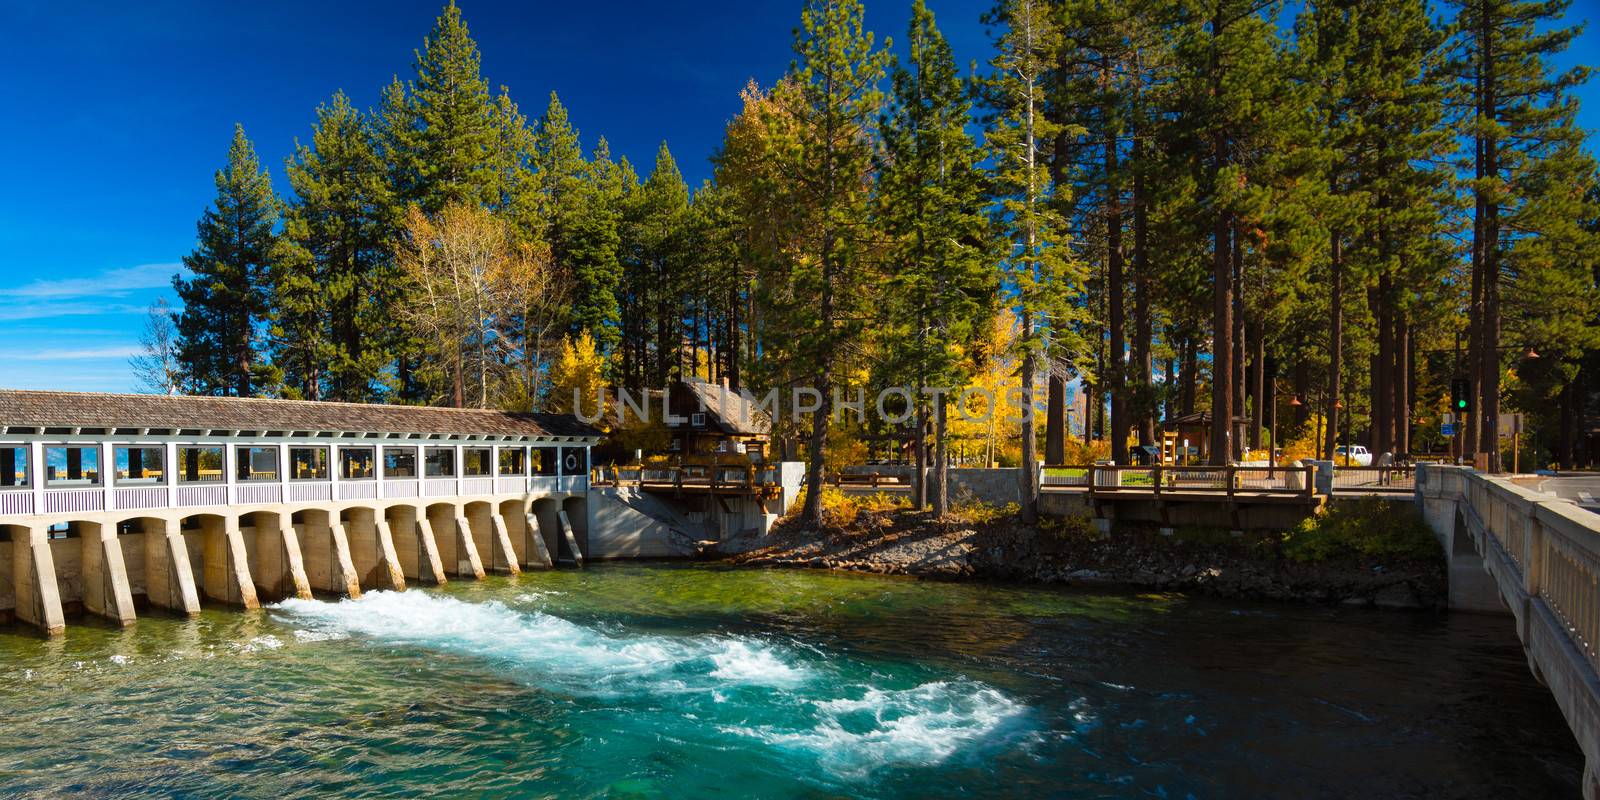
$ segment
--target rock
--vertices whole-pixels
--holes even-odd
[[[1069,581],[1096,581],[1103,580],[1104,576],[1100,572],[1090,569],[1079,569],[1065,574],[1065,579]]]
[[[1399,609],[1408,608],[1420,608],[1425,607],[1408,585],[1401,583],[1385,586],[1372,596],[1372,603],[1378,607]]]

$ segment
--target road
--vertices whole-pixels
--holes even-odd
[[[1549,478],[1540,484],[1540,490],[1572,501],[1593,512],[1600,513],[1600,475]]]

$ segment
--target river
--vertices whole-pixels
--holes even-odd
[[[1548,691],[1531,678],[1508,618],[1229,602],[1180,595],[918,582],[868,576],[620,563],[398,593],[374,592],[355,602],[288,601],[255,613],[209,609],[195,622],[148,614],[127,631],[81,622],[50,642],[13,629],[0,635],[0,796],[289,797],[314,795],[397,795],[667,798],[1352,797],[1482,798],[1577,797],[1583,760]]]

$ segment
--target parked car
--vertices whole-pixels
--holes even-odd
[[[1371,466],[1374,458],[1368,449],[1361,445],[1349,446],[1340,446],[1336,448],[1335,464],[1342,466]]]

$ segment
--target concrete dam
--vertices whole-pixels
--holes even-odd
[[[195,615],[206,600],[251,609],[265,602],[320,593],[356,598],[364,590],[395,589],[604,558],[694,555],[701,540],[723,526],[764,528],[777,515],[722,501],[709,510],[682,512],[669,503],[625,489],[590,489],[589,452],[601,434],[566,415],[255,399],[96,394],[0,390],[0,621],[15,620],[55,636],[80,612],[128,625],[144,606]]]

